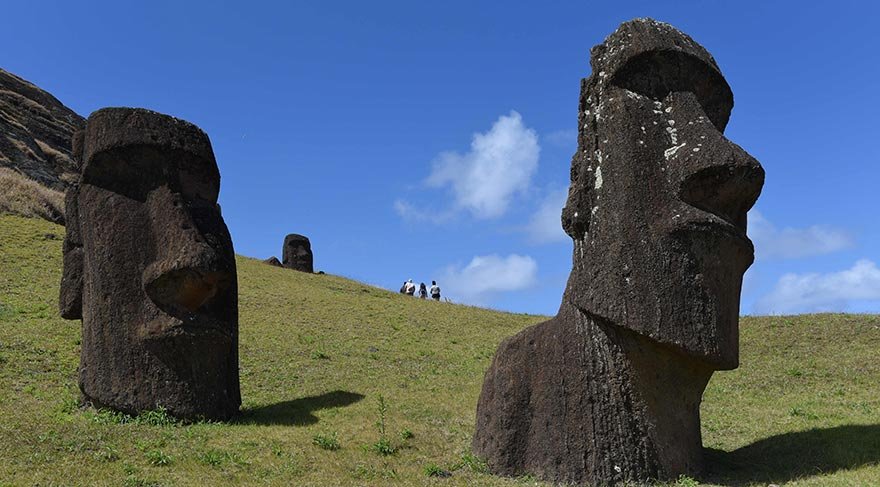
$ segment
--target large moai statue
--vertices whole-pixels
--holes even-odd
[[[578,149],[572,160],[569,194],[561,222],[574,244],[573,267],[557,316],[502,342],[485,377],[477,411],[473,451],[486,459],[492,471],[504,475],[531,474],[548,481],[603,485],[699,474],[702,464],[699,406],[704,389],[714,371],[738,367],[738,314],[742,276],[753,260],[754,247],[746,235],[746,215],[761,192],[765,174],[759,162],[722,135],[733,105],[732,93],[710,54],[689,37],[669,25],[645,18],[624,23],[591,53],[592,76],[582,82],[579,109]]]
[[[287,268],[309,273],[313,273],[313,254],[311,248],[310,241],[306,236],[295,234],[290,234],[285,237],[282,250],[283,266]]]
[[[78,379],[84,402],[133,414],[162,406],[176,417],[226,419],[238,413],[239,405],[237,276],[232,241],[217,204],[220,176],[209,139],[203,131],[188,122],[143,109],[109,108],[94,112],[88,119],[85,128],[74,137],[74,154],[81,164],[81,181],[68,191],[66,202],[69,218],[64,248],[64,265],[60,303],[62,317],[82,320],[82,348]]]

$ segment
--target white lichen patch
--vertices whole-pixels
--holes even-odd
[[[671,107],[667,107],[665,110],[666,113],[670,113],[672,111],[672,107],[670,106]]]
[[[678,143],[677,140],[677,131],[675,128],[671,127],[667,127],[665,131],[669,134],[672,144],[675,145]]]
[[[700,148],[698,147],[696,147],[691,150],[694,152],[699,152],[700,150]]]
[[[665,158],[668,160],[680,149],[686,145],[686,142],[683,142],[682,144],[671,147],[665,150],[664,153]]]
[[[596,170],[594,189],[598,189],[597,190],[601,188],[603,184],[603,179],[601,169],[601,167],[597,167]]]

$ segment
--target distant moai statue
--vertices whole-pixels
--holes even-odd
[[[273,256],[264,260],[263,259],[263,263],[273,266],[278,267],[283,267],[283,266],[282,262],[277,259],[277,257]]]
[[[733,104],[733,95],[711,55],[691,38],[667,24],[641,18],[624,23],[591,53],[592,75],[580,85],[578,148],[572,160],[569,193],[561,224],[574,243],[573,266],[557,316],[502,341],[487,372],[478,405],[473,447],[495,473],[509,475],[531,474],[548,481],[598,485],[646,481],[700,473],[702,460],[699,408],[703,391],[713,372],[738,367],[738,316],[742,276],[753,261],[754,247],[746,235],[746,215],[760,194],[765,175],[760,163],[723,135]]]
[[[79,185],[68,190],[66,201],[68,224],[64,247],[64,269],[60,292],[61,315],[67,319],[82,319],[82,348],[78,383],[86,403],[134,414],[162,406],[176,417],[224,419],[237,414],[239,407],[237,275],[232,242],[217,203],[220,176],[209,139],[198,127],[182,120],[143,109],[109,108],[93,112],[82,131],[74,136],[74,154],[82,166]]]
[[[308,273],[313,273],[313,255],[309,239],[304,236],[296,234],[290,234],[285,237],[283,247],[282,255],[284,267]]]

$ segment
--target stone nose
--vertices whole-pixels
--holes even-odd
[[[747,213],[754,204],[760,194],[765,175],[762,167],[758,161],[737,145],[717,133],[717,138],[703,150],[701,155],[691,153],[697,160],[684,175],[679,186],[679,196],[681,200],[695,207],[713,214],[729,222],[745,234]]]
[[[223,223],[217,206],[204,201],[186,199],[180,194],[165,187],[156,190],[151,195],[147,205],[150,212],[150,231],[155,249],[155,260],[146,267],[143,276],[143,288],[152,301],[167,313],[178,316],[182,313],[192,313],[208,305],[214,297],[220,295],[235,282],[234,261],[228,231]]]
[[[194,313],[209,305],[215,296],[223,296],[232,283],[233,279],[230,273],[220,270],[214,270],[201,266],[183,266],[173,265],[169,266],[157,263],[148,267],[144,275],[144,290],[151,300],[161,309],[168,314],[180,317],[187,314]]]

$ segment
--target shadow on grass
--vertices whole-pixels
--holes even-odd
[[[783,434],[763,439],[731,452],[712,449],[705,449],[707,473],[704,480],[724,485],[739,486],[755,483],[783,483],[800,478],[859,467],[880,462],[880,425],[848,425]]]
[[[241,424],[274,425],[293,425],[300,426],[313,424],[319,421],[312,413],[318,410],[347,406],[362,400],[364,396],[357,393],[337,390],[319,395],[301,398],[253,408],[243,409],[241,415],[234,423]]]

